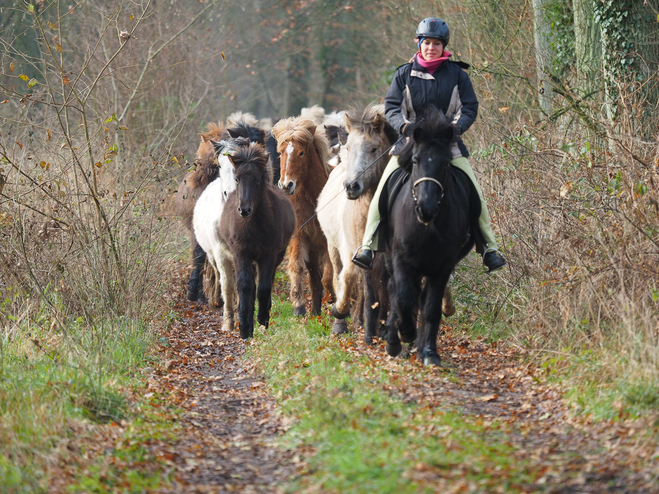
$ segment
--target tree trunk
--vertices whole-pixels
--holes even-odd
[[[551,113],[553,94],[548,74],[550,70],[552,59],[552,54],[549,37],[551,30],[551,26],[547,19],[545,11],[545,5],[552,0],[533,0],[534,24],[534,36],[536,52],[536,66],[538,94],[538,102],[541,109],[545,114]]]
[[[602,55],[600,29],[595,22],[593,11],[592,0],[573,0],[573,6],[575,41],[576,68],[577,74],[577,86],[583,98],[591,98],[601,90],[601,59]]]

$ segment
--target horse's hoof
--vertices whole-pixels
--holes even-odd
[[[425,356],[423,359],[423,364],[427,366],[428,365],[434,365],[438,367],[441,367],[441,363],[440,358],[438,354],[432,354]]]
[[[240,327],[240,335],[243,340],[246,340],[252,337],[253,333],[253,327],[252,329],[248,328]]]
[[[335,318],[340,319],[344,319],[348,317],[349,313],[350,312],[342,313],[339,312],[336,304],[333,304],[331,308],[331,313]]]
[[[187,292],[187,299],[190,301],[198,301],[199,297],[199,292],[200,291],[196,290],[189,289]]]
[[[300,305],[302,306],[295,307],[293,311],[294,316],[297,317],[302,317],[306,315],[306,309],[305,305]]]
[[[332,334],[336,335],[345,334],[349,332],[348,325],[347,327],[347,322],[343,319],[338,319],[334,322],[332,330]]]
[[[395,344],[390,344],[392,343],[387,342],[385,346],[386,351],[389,356],[395,357],[399,355],[401,353],[402,347],[401,343],[399,342]]]
[[[415,341],[416,339],[416,331],[406,332],[408,331],[400,331],[399,329],[398,333],[399,339],[404,343],[411,343]]]
[[[370,346],[373,345],[373,336],[365,333],[364,338],[365,345],[366,344]]]

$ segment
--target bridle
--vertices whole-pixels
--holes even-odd
[[[444,196],[444,188],[442,184],[437,180],[433,178],[429,177],[423,177],[416,180],[413,184],[411,190],[412,196],[415,204],[417,204],[417,200],[418,200],[417,196],[415,192],[415,187],[422,182],[427,181],[434,183],[438,185],[440,189],[440,194],[439,198],[437,202],[439,206]]]

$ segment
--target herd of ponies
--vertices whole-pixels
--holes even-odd
[[[449,118],[439,111],[430,111],[411,139],[403,140],[387,121],[381,103],[328,114],[320,107],[304,108],[299,116],[282,119],[273,125],[241,111],[230,116],[225,123],[211,123],[201,137],[193,169],[184,176],[176,195],[177,211],[189,231],[192,249],[192,265],[187,294],[188,300],[206,300],[213,310],[223,309],[223,330],[234,331],[234,301],[237,295],[239,333],[244,340],[253,336],[255,307],[258,299],[257,323],[268,328],[275,271],[287,254],[290,295],[295,317],[307,314],[304,280],[308,276],[312,315],[320,315],[324,301],[331,303],[335,335],[349,331],[345,318],[351,315],[355,326],[364,326],[364,341],[370,345],[376,336],[386,340],[386,350],[392,357],[402,352],[402,343],[416,342],[417,357],[426,364],[440,365],[436,341],[442,314],[449,317],[455,310],[448,284],[454,267],[473,248],[479,208],[469,181],[450,164],[453,129]],[[350,260],[362,243],[368,209],[393,147],[403,170],[396,180],[397,197],[389,200],[380,226],[381,242],[372,271],[361,269]]]

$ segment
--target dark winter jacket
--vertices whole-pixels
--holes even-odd
[[[453,153],[453,157],[470,156],[460,136],[473,124],[478,112],[478,102],[472,84],[465,70],[470,66],[463,62],[446,61],[432,74],[428,73],[417,61],[416,56],[413,61],[399,67],[395,75],[389,90],[385,98],[385,110],[386,118],[393,127],[400,132],[406,124],[418,122],[423,116],[425,109],[432,104],[446,113],[454,116],[453,121],[458,137]]]

